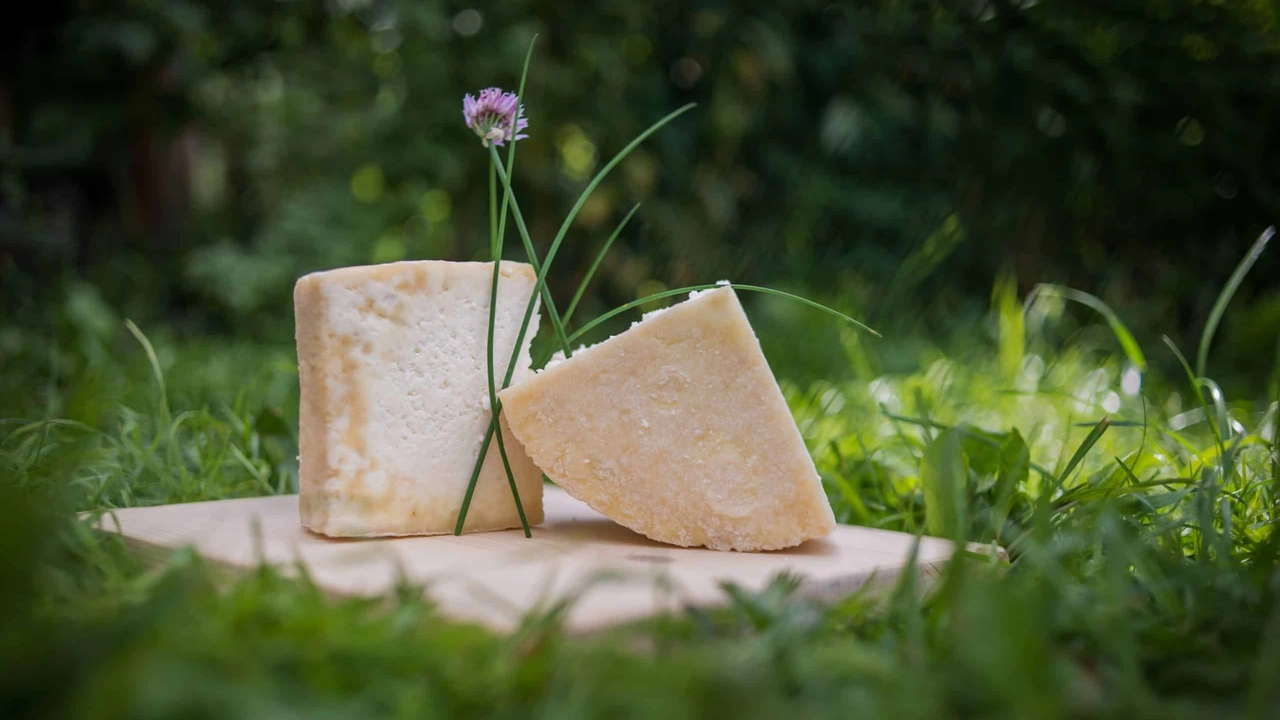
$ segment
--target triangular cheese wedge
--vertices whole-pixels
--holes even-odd
[[[763,550],[785,548],[828,534],[836,527],[832,511],[800,433],[733,290],[725,287],[693,295],[688,301],[650,315],[630,329],[550,367],[501,393],[504,417],[534,462],[566,491],[609,518],[652,539],[681,546],[702,546],[724,550]]]
[[[300,383],[300,509],[303,526],[329,536],[373,536],[452,533],[490,418],[487,385],[487,334],[493,263],[414,261],[334,270],[307,275],[297,282],[294,295]],[[463,529],[477,531],[521,527],[496,442],[491,442]],[[537,278],[529,264],[502,262],[494,342],[496,373],[504,373]],[[542,476],[504,426],[505,447],[529,523],[542,522]],[[522,346],[514,379],[530,376],[529,342],[538,327],[533,323]]]

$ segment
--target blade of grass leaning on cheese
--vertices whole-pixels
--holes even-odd
[[[610,319],[627,311],[661,300],[685,294],[690,294],[722,287],[730,287],[737,291],[747,291],[781,297],[825,312],[877,337],[882,337],[879,332],[859,321],[832,308],[794,294],[766,287],[723,281],[674,289],[659,292],[638,299],[617,307],[595,318],[567,337],[569,343],[576,341],[584,335]],[[551,358],[551,353],[546,353],[534,361],[534,367],[544,367]],[[555,351],[555,355],[563,359],[566,354],[561,351]]]
[[[547,273],[569,228],[590,195],[608,173],[648,137],[680,115],[695,107],[694,103],[689,103],[663,117],[635,138],[601,169],[585,188],[563,222],[537,274],[535,296],[545,291]],[[498,427],[496,420],[491,420],[473,469],[471,480],[456,522],[455,534],[460,534],[463,530],[470,504],[470,499],[478,482],[484,455]],[[494,159],[493,166],[502,182],[506,196],[510,198],[513,214],[517,219],[517,225],[532,262],[534,257],[531,241],[526,228],[519,215],[510,184],[510,178],[500,163],[496,161],[496,151],[490,148],[491,155]],[[522,343],[534,308],[533,298],[526,307],[525,321],[517,340],[517,347]],[[572,351],[558,322],[558,316],[552,316],[565,355],[571,355]],[[512,379],[509,371],[502,384],[503,389],[509,386]],[[495,419],[501,414],[500,400],[494,412]]]
[[[524,137],[520,131],[529,124],[523,117],[523,107],[521,103],[533,48],[537,38],[535,34],[528,47],[518,90],[509,106],[505,131],[490,145],[490,135],[486,133],[481,145],[488,146],[490,158],[490,244],[494,266],[492,277],[487,344],[487,373],[489,406],[491,413],[490,422],[511,493],[525,538],[531,537],[531,532],[507,453],[500,421],[495,422],[499,417],[501,407],[496,395],[494,345],[495,318],[498,301],[499,265],[502,258],[507,210],[511,195],[509,184],[505,187],[500,220],[496,210],[495,195],[496,170],[502,166],[494,146],[501,146],[504,137],[510,141],[507,163],[508,171],[514,168],[516,141]],[[539,289],[546,298],[550,316],[560,335],[563,335],[554,304],[544,285]],[[474,495],[473,480],[469,481],[458,517],[463,519]],[[488,447],[487,436],[476,462],[482,462]],[[467,104],[464,99],[464,117],[468,117],[468,125],[472,124],[472,118],[468,116]],[[537,272],[536,260],[530,252],[531,267]],[[455,533],[462,532],[463,522],[456,522]],[[516,342],[517,349],[524,339],[519,335]],[[503,93],[499,104],[506,99]]]
[[[536,33],[528,45],[517,94],[507,93],[496,87],[484,89],[476,96],[464,95],[463,110],[465,124],[481,138],[481,145],[489,150],[489,184],[490,246],[494,269],[492,277],[486,359],[489,403],[491,417],[459,510],[454,532],[461,535],[479,476],[492,440],[496,437],[498,450],[524,535],[532,536],[506,450],[499,417],[501,408],[497,399],[494,363],[494,336],[495,310],[498,304],[498,264],[502,259],[508,205],[516,208],[509,182],[504,181],[504,191],[501,214],[496,207],[496,176],[503,167],[495,148],[509,142],[506,173],[514,168],[516,141],[528,137],[521,132],[528,127],[521,104],[533,49],[537,39]],[[553,326],[564,347],[569,348],[552,298],[545,285],[538,283],[537,290],[544,299]],[[537,257],[526,235],[526,251],[535,273],[539,272]],[[530,318],[527,312],[515,345],[521,346]]]
[[[682,546],[702,546],[724,550],[766,550],[790,547],[827,534],[835,528],[835,519],[810,456],[732,287],[723,287],[694,294],[688,301],[649,315],[629,330],[575,354],[499,394],[509,426],[538,466],[568,492],[611,519],[652,539]]]
[[[415,261],[314,273],[301,278],[294,289],[300,382],[300,475],[302,524],[319,533],[334,536],[369,536],[450,533],[468,486],[470,472],[491,417],[486,399],[485,360],[493,264]],[[495,369],[518,379],[530,374],[529,340],[516,341],[526,304],[532,299],[536,307],[535,276],[529,264],[505,262],[500,265],[502,283],[492,336],[497,353],[519,347],[510,366]],[[521,527],[521,520],[497,453],[487,451],[465,530],[476,531]],[[512,473],[530,523],[542,521],[541,475],[516,441],[506,443]]]

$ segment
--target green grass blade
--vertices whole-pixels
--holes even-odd
[[[1030,450],[1018,430],[1015,428],[1010,430],[999,449],[997,472],[992,506],[993,514],[993,522],[992,529],[998,538],[1011,509],[1015,493],[1019,487],[1024,486],[1030,474],[1031,465]]]
[[[1204,407],[1207,415],[1207,407],[1204,401],[1203,396],[1199,389],[1198,377],[1183,354],[1169,336],[1163,335],[1162,340],[1171,351],[1179,362],[1195,391],[1202,407]]]
[[[536,297],[543,293],[546,283],[546,277],[568,228],[593,190],[607,174],[615,166],[642,142],[659,129],[696,105],[691,102],[659,120],[631,142],[602,169],[589,184],[571,210],[551,246],[538,272],[534,295],[527,305],[502,385],[503,389],[509,386],[534,310]],[[455,535],[460,533],[484,459],[483,451],[476,461],[455,529]],[[498,428],[496,414],[491,420],[482,447],[487,448]],[[500,178],[504,183],[505,192],[510,195],[510,176],[499,171]],[[570,343],[566,338],[560,337],[567,358],[571,354]],[[533,258],[532,247],[530,242],[527,248]],[[518,225],[523,226],[523,222],[518,220]]]
[[[569,342],[574,342],[592,329],[622,313],[657,300],[698,291],[713,289],[726,285],[712,283],[663,291],[632,301],[600,315],[569,336]],[[850,316],[811,300],[786,292],[764,287],[735,283],[727,285],[735,290],[743,290],[782,297],[823,311],[876,336],[881,337],[880,333]]]
[[[545,283],[545,274],[573,222],[593,191],[614,168],[645,140],[664,126],[694,107],[696,103],[689,103],[663,117],[653,124],[634,139],[609,161],[590,181],[566,216],[555,237],[547,254],[542,273],[538,280],[540,285]],[[571,349],[565,348],[565,357],[571,357],[572,353]]]
[[[1129,360],[1141,371],[1145,372],[1146,368],[1145,356],[1133,335],[1112,309],[1096,296],[1067,287],[1050,284],[1040,284],[1035,287],[1026,299],[1025,307],[1029,307],[1039,295],[1053,295],[1079,303],[1092,309],[1105,319]]]
[[[507,161],[505,165],[505,172],[508,177],[513,173],[516,148],[518,143],[515,139],[522,101],[524,97],[528,71],[532,53],[539,35],[535,34],[531,39],[527,50],[516,95],[516,110],[513,114],[510,128],[512,139],[509,144]],[[507,181],[504,185],[504,194],[498,228],[498,236],[504,235],[508,203],[512,197],[511,184]],[[502,163],[494,163],[493,168],[501,167]]]
[[[143,348],[146,355],[159,389],[162,417],[167,424],[170,414],[167,397],[167,392],[164,377],[154,347],[145,335],[132,320],[126,319],[124,324],[129,331]]]
[[[638,202],[619,223],[600,249],[588,271],[581,282],[566,311],[563,318],[564,325],[568,324],[577,306],[594,275],[613,243],[641,206]]]
[[[498,230],[498,221],[496,195],[496,188],[497,184],[496,177],[495,165],[490,162],[489,171],[489,197],[490,235],[489,239],[490,243],[490,255],[492,259],[496,260],[500,259],[500,252],[497,246]]]
[[[1252,716],[1260,718],[1265,717],[1280,704],[1280,610],[1272,610],[1261,633],[1256,659],[1252,665],[1252,684],[1248,698],[1248,706]]]
[[[495,425],[492,419],[482,443],[478,456],[478,461],[474,464],[473,469],[463,500],[455,526],[454,535],[461,535],[482,467],[495,434]]]
[[[493,246],[494,253],[490,304],[488,320],[487,353],[487,375],[491,414],[495,420],[502,409],[497,398],[494,361],[494,341],[503,236],[498,233]],[[490,426],[494,428],[501,460],[513,497],[525,536],[531,538],[531,532],[528,525],[519,494],[509,462],[500,426],[491,421]],[[474,492],[474,484],[469,484],[464,500],[463,509],[469,509],[470,499]],[[458,522],[455,528],[455,534],[460,534],[466,516],[465,512],[460,510]],[[479,456],[477,466],[483,467],[484,454]],[[497,158],[496,153],[491,156],[496,164]]]
[[[1209,406],[1203,393],[1200,379],[1194,372],[1186,358],[1171,339],[1166,335],[1161,338],[1182,366],[1197,400],[1199,406],[1203,413],[1213,435],[1220,452],[1223,450],[1222,436],[1217,424],[1214,414],[1210,412]]]
[[[1196,374],[1202,378],[1205,374],[1208,354],[1212,339],[1229,303],[1248,273],[1259,258],[1269,242],[1275,234],[1277,228],[1273,226],[1266,229],[1258,238],[1238,265],[1219,295],[1212,309],[1203,331],[1197,353]]]
[[[852,473],[836,440],[833,439],[827,444],[837,461],[837,470],[831,473],[832,481],[836,486],[852,513],[856,514],[857,524],[866,525],[872,523],[872,517],[865,504],[846,476],[851,475]],[[874,465],[864,454],[864,460],[871,469],[874,483],[875,474]]]
[[[566,217],[557,233],[539,270],[535,294],[544,293],[547,273],[569,228],[589,196],[610,171],[646,139],[667,124],[696,105],[689,103],[660,119],[634,139],[607,163],[588,184]],[[563,327],[558,317],[552,316],[552,322],[566,357],[572,356],[571,341],[563,336]],[[518,338],[516,349],[517,353],[522,342],[532,315],[533,303],[531,298]],[[504,181],[509,188],[509,175]],[[511,368],[514,367],[514,354]],[[501,172],[500,179],[505,179]]]
[[[536,274],[541,274],[541,265],[538,259],[517,201],[512,191],[509,195],[511,202],[512,215],[527,255]],[[565,336],[564,323],[556,309],[554,301],[547,285],[543,283],[538,286],[538,291],[541,296],[553,329],[553,333],[563,349],[568,351],[570,346]],[[510,188],[510,177],[499,164],[497,170],[499,177],[505,188]],[[491,153],[495,151],[490,147]]]
[[[510,141],[504,175],[509,179],[505,183],[497,233],[497,255],[494,259],[493,290],[490,307],[488,367],[491,414],[491,422],[499,449],[499,454],[525,537],[531,537],[531,532],[506,451],[501,427],[497,420],[501,411],[501,405],[497,397],[494,378],[493,355],[493,339],[497,300],[497,285],[502,251],[504,244],[507,213],[513,194],[509,178],[513,172],[516,147],[518,143],[515,137],[532,53],[538,37],[535,33],[528,46],[517,91],[516,110],[512,116]],[[490,146],[491,164],[495,171],[502,164],[497,161],[496,149]],[[477,459],[483,466],[483,456]],[[465,522],[465,516],[459,516]]]
[[[624,148],[594,177],[575,204],[555,237],[539,271],[536,283],[536,289],[545,286],[547,275],[569,226],[590,194],[609,172],[614,167],[644,140],[680,115],[692,108],[696,104],[690,103],[669,114],[652,125]],[[504,389],[509,382],[534,309],[534,298],[527,304],[526,311],[508,369]],[[566,357],[571,357],[570,341],[566,340],[563,345]]]
[[[538,38],[536,34],[531,39],[527,50],[516,95],[516,110],[512,115],[510,131],[512,139],[509,143],[505,168],[499,159],[495,146],[488,146],[491,161],[490,166],[492,174],[497,174],[498,169],[502,169],[504,178],[503,187],[504,191],[500,214],[498,215],[496,232],[497,240],[497,254],[494,259],[497,263],[501,258],[502,241],[505,233],[508,208],[513,197],[513,193],[509,178],[513,174],[515,154],[518,143],[515,139],[520,111],[524,95],[528,71],[533,50]]]
[[[948,429],[926,446],[920,468],[920,480],[924,496],[926,530],[931,535],[957,540],[963,539],[967,524],[964,515],[966,503],[968,468],[961,446],[959,433]]]
[[[1062,486],[1075,468],[1081,463],[1088,453],[1099,440],[1111,424],[1109,417],[1104,417],[1095,425],[1093,430],[1089,433],[1073,455],[1058,479],[1058,485]]]
[[[496,434],[499,452],[525,536],[531,538],[531,533],[510,465],[500,427],[496,421],[501,408],[497,398],[494,359],[493,353],[500,270],[500,255],[502,247],[502,240],[499,236],[494,247],[495,257],[493,264],[490,307],[488,321],[487,354],[487,375],[491,414],[491,420],[466,490],[455,526],[454,535],[461,535],[478,479],[486,457],[488,448]],[[510,373],[508,373],[504,388],[509,381]]]
[[[882,337],[880,333],[859,321],[832,308],[800,296],[771,288],[766,287],[733,283],[732,287],[736,290],[740,289],[785,298],[831,314],[860,329],[876,337]]]
[[[1021,369],[1026,347],[1025,315],[1018,301],[1016,279],[1012,273],[1002,272],[998,277],[992,292],[992,303],[998,324],[998,334],[999,362],[1001,371],[1005,377],[1013,378]]]
[[[500,457],[525,537],[530,538],[531,532],[514,477],[505,448],[501,427],[491,422],[498,445]],[[493,417],[497,418],[502,409],[499,402],[493,413]],[[460,515],[460,519],[465,521],[465,515]]]
[[[504,182],[504,194],[500,214],[498,214],[495,201],[496,189],[495,177],[501,162],[495,147],[489,144],[490,168],[490,205],[491,253],[493,265],[487,335],[487,380],[491,412],[491,421],[489,426],[497,437],[500,456],[525,536],[532,537],[506,452],[500,426],[495,422],[501,408],[497,398],[494,359],[494,341],[498,292],[507,210],[512,194],[510,182]],[[515,134],[532,52],[537,36],[531,39],[527,52],[516,97],[516,111],[512,114],[510,143],[506,168],[508,175],[514,165],[516,145]],[[483,450],[476,460],[476,470],[468,485],[455,527],[455,535],[461,534],[478,479],[479,471],[486,459]],[[489,442],[484,442],[485,451]]]
[[[1141,481],[1128,466],[1119,456],[1113,456],[1120,468],[1122,468],[1126,476],[1132,485],[1137,486],[1141,486]]]
[[[971,437],[993,448],[999,449],[1001,444],[973,430],[962,425],[953,426],[937,422],[893,413],[881,406],[881,414],[893,421],[906,423],[922,427],[926,427],[942,431],[954,430],[967,437]],[[1050,482],[1054,481],[1057,477],[1050,470],[1035,462],[1029,462],[1029,467],[1037,472],[1041,477]]]

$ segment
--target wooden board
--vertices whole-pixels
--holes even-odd
[[[513,628],[524,614],[576,596],[566,620],[570,631],[588,631],[688,606],[711,606],[725,601],[721,583],[734,583],[751,591],[762,589],[781,572],[803,577],[802,592],[830,597],[854,592],[868,582],[889,583],[903,570],[916,538],[910,534],[841,525],[834,534],[790,550],[761,553],[741,553],[682,548],[656,543],[613,523],[557,488],[547,487],[545,498],[546,521],[527,540],[520,531],[387,539],[335,540],[313,534],[300,527],[297,496],[277,496],[117,510],[100,521],[103,530],[120,531],[130,546],[151,560],[162,560],[174,549],[190,545],[211,562],[237,569],[253,568],[264,561],[287,568],[303,564],[319,586],[338,595],[382,594],[402,578],[424,585],[445,615],[502,630]],[[921,539],[917,569],[927,580],[952,553],[953,543],[935,538]]]

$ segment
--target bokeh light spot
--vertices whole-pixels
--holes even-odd
[[[434,189],[425,193],[421,199],[419,207],[423,216],[431,223],[440,223],[448,220],[451,214],[451,197],[447,192],[441,189]]]
[[[572,125],[566,125],[558,134],[558,142],[565,173],[572,179],[576,181],[585,180],[595,168],[596,162],[596,147],[579,127]]]
[[[1198,120],[1189,116],[1179,120],[1175,128],[1175,131],[1178,141],[1184,145],[1191,147],[1198,146],[1203,142],[1205,135],[1204,128]]]
[[[670,289],[666,284],[659,280],[651,278],[643,281],[637,286],[636,293],[638,299],[666,291]],[[645,303],[639,307],[644,312],[649,312],[661,308],[666,307],[671,304],[672,298],[664,298]]]
[[[407,255],[405,244],[398,228],[390,228],[374,242],[370,257],[370,261],[375,264],[395,262],[405,259]]]
[[[371,33],[371,48],[375,54],[384,54],[394,52],[400,45],[403,38],[400,32],[394,27],[388,27],[379,29]]]
[[[385,85],[380,88],[378,93],[375,97],[374,105],[375,115],[380,118],[389,118],[397,113],[401,104],[402,98],[398,92],[392,87]]]
[[[682,89],[688,89],[697,83],[703,72],[702,66],[694,59],[686,56],[675,61],[671,66],[670,75],[672,82]]]
[[[1127,395],[1132,396],[1137,395],[1141,388],[1142,382],[1142,374],[1135,366],[1129,366],[1122,375],[1121,386],[1122,391]]]
[[[1223,172],[1217,175],[1214,180],[1215,193],[1220,197],[1224,199],[1234,199],[1238,194],[1239,188],[1238,183],[1233,173]]]
[[[466,9],[457,13],[452,20],[452,28],[460,35],[464,37],[470,37],[476,35],[481,29],[483,25],[483,17],[480,12],[474,9]]]
[[[389,79],[399,73],[401,66],[401,58],[398,52],[391,52],[386,54],[376,55],[372,63],[372,70],[377,77],[384,79]]]
[[[622,51],[628,62],[633,65],[641,65],[647,61],[651,54],[652,50],[652,44],[648,38],[642,35],[634,34],[626,37],[622,43]]]
[[[1119,395],[1113,391],[1107,393],[1107,394],[1101,403],[1102,408],[1108,413],[1114,414],[1121,408],[1121,399]]]
[[[1042,108],[1037,118],[1037,126],[1047,137],[1056,138],[1062,137],[1065,133],[1066,127],[1066,121],[1062,114],[1054,108],[1046,106]]]
[[[692,28],[697,35],[702,38],[709,38],[718,32],[724,23],[724,18],[716,12],[709,10],[700,10],[693,15],[691,23]]]
[[[381,167],[375,163],[367,163],[360,166],[352,176],[350,183],[351,192],[356,199],[363,203],[374,203],[382,196],[385,186],[385,178]]]

